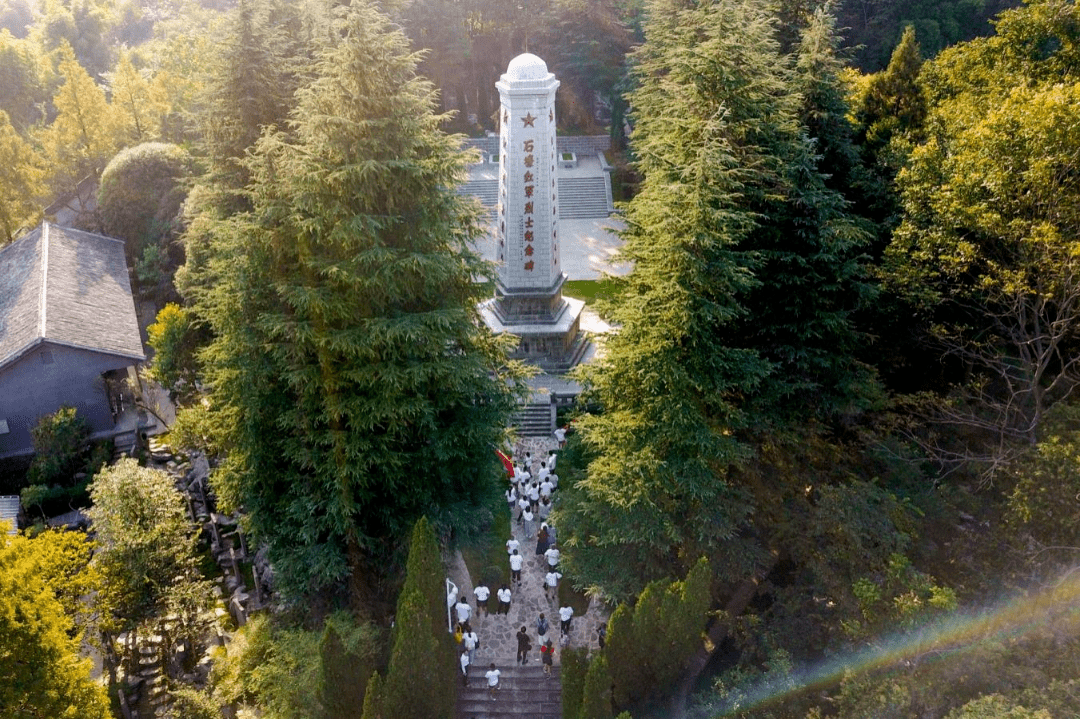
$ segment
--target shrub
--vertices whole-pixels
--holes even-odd
[[[74,407],[63,406],[54,413],[42,416],[31,432],[36,455],[30,467],[27,478],[32,485],[70,484],[74,474],[82,468],[83,453],[90,435],[90,427],[85,419],[77,415]]]

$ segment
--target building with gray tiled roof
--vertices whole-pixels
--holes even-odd
[[[0,250],[0,458],[32,452],[30,430],[41,416],[71,404],[85,418],[98,438],[113,435],[119,410],[116,399],[109,396],[109,377],[145,360],[122,241],[95,234],[45,223]]]

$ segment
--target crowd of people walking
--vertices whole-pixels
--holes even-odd
[[[511,580],[494,590],[498,602],[494,614],[499,625],[488,625],[489,631],[511,620],[510,612],[515,592],[521,592],[525,579],[522,574],[530,563],[538,576],[527,578],[531,586],[542,586],[544,602],[555,608],[559,617],[559,646],[564,647],[569,644],[574,609],[570,606],[559,606],[559,582],[563,575],[559,570],[561,555],[557,542],[556,528],[548,521],[556,496],[559,480],[557,472],[558,453],[551,449],[545,457],[535,458],[528,451],[507,475],[508,485],[505,494],[512,521],[512,536],[505,543]],[[473,590],[474,609],[466,596],[459,597],[454,607],[457,624],[455,635],[460,645],[460,665],[464,684],[468,686],[468,669],[476,660],[476,652],[482,641],[472,626],[473,617],[492,616],[488,606],[493,589],[481,581]],[[515,636],[517,645],[516,660],[519,665],[528,665],[534,642],[539,645],[540,660],[546,674],[550,679],[556,648],[556,640],[551,636],[547,612],[541,611],[530,627],[526,624],[521,625]],[[495,698],[501,672],[492,662],[485,675],[491,698]],[[537,562],[526,563],[526,552],[533,552]]]

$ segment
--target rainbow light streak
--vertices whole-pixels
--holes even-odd
[[[798,669],[778,687],[766,679],[744,693],[737,704],[716,715],[718,719],[769,705],[810,689],[820,689],[837,683],[848,674],[857,674],[903,664],[909,665],[952,657],[972,650],[982,642],[1021,638],[1052,623],[1074,622],[1080,627],[1080,572],[1070,570],[1054,584],[1039,592],[1004,602],[993,608],[976,613],[955,612],[918,630],[895,636],[877,646],[825,662],[816,668]]]

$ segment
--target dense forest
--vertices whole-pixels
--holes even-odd
[[[87,502],[94,534],[33,530],[0,539],[0,717],[117,716],[139,659],[136,638],[155,636],[169,668],[162,710],[176,717],[451,717],[457,682],[454,648],[445,628],[443,554],[452,549],[497,544],[505,483],[497,455],[528,373],[476,319],[492,270],[468,249],[483,230],[481,208],[454,190],[471,162],[460,137],[497,129],[495,80],[518,52],[538,53],[562,82],[557,102],[564,134],[610,132],[622,203],[624,255],[634,266],[597,308],[614,326],[603,359],[575,371],[584,388],[559,465],[563,485],[554,511],[566,583],[612,610],[603,652],[563,655],[563,715],[569,719],[648,717],[1039,719],[1080,716],[1075,572],[1080,489],[1080,277],[1071,273],[1080,256],[1080,10],[1073,0],[896,2],[881,0],[535,0],[521,5],[470,0],[151,2],[96,0],[0,0],[0,245],[49,216],[124,240],[137,291],[163,308],[149,331],[153,374],[180,406],[170,442],[209,458],[211,491],[220,513],[239,513],[244,534],[274,565],[274,603],[213,649],[216,596],[182,497],[163,472],[89,451],[72,412],[46,418],[34,433],[39,452],[20,491],[31,508],[55,495]],[[104,681],[91,681],[87,646],[105,659]]]

